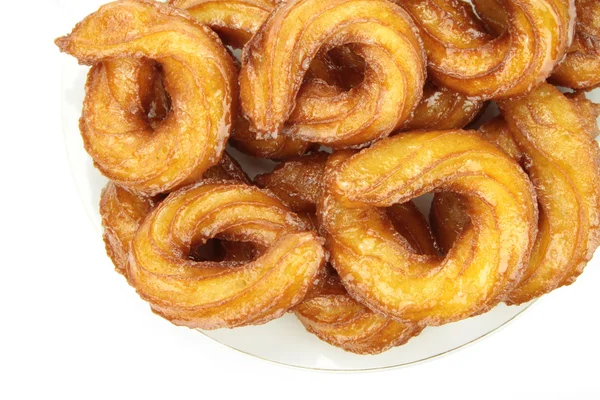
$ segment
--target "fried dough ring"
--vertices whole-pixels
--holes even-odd
[[[238,98],[235,67],[230,56],[212,31],[195,23],[192,19],[174,8],[160,3],[143,0],[121,0],[104,6],[78,24],[70,35],[60,38],[56,42],[60,49],[76,57],[80,63],[92,65],[86,88],[86,96],[80,128],[86,149],[101,172],[119,185],[146,195],[155,195],[195,181],[210,167],[218,162],[228,137]],[[120,76],[119,83],[109,80],[116,60],[143,57],[155,60],[162,66],[165,87],[172,101],[171,111],[154,130],[142,113],[121,106],[120,96],[114,96],[111,89],[118,88],[121,92],[133,93],[140,91],[139,79],[130,79],[136,76],[134,63],[121,63],[116,70],[129,71],[134,75]]]
[[[486,137],[512,152],[515,157],[520,158],[535,187],[540,208],[538,233],[529,264],[518,287],[508,295],[506,302],[510,304],[522,304],[564,285],[571,284],[580,274],[600,243],[600,151],[597,144],[593,139],[597,132],[596,121],[600,108],[587,100],[581,93],[566,97],[551,85],[545,84],[524,98],[500,103],[504,119],[495,120],[491,126],[482,126]],[[446,224],[435,224],[438,236],[448,236],[448,225],[456,226],[455,231],[460,231],[461,211],[451,204],[437,205],[440,213],[446,214]],[[520,152],[514,153],[515,146]],[[436,199],[434,205],[442,200]],[[496,133],[491,135],[490,130]]]
[[[322,144],[335,148],[360,146],[385,136],[408,119],[421,96],[424,82],[424,55],[419,38],[409,17],[400,7],[383,0],[335,0],[324,2],[317,0],[297,0],[283,4],[275,10],[244,49],[240,77],[240,89],[242,108],[250,123],[250,129],[267,137],[276,137],[282,133],[294,138]],[[358,86],[341,93],[336,90],[313,89],[303,94],[302,103],[297,102],[301,82],[311,62],[319,53],[346,44],[354,53],[365,60],[366,68],[363,80]]]
[[[141,297],[149,302],[154,311],[175,324],[195,328],[212,329],[264,323],[282,315],[289,309],[302,301],[323,265],[325,253],[320,240],[302,221],[275,197],[254,187],[211,180],[206,180],[173,193],[148,215],[137,231],[132,242],[127,275]],[[187,258],[193,245],[201,243],[218,235],[233,241],[249,242],[266,251],[259,257],[247,263],[233,262],[196,262]]]
[[[577,17],[575,27],[575,33],[573,42],[567,51],[564,59],[554,70],[548,81],[561,86],[577,89],[590,90],[600,85],[600,3],[595,0],[575,0],[576,13]],[[472,0],[478,13],[494,33],[501,33],[506,28],[506,15],[496,0]]]
[[[401,321],[438,325],[466,318],[486,311],[501,301],[520,279],[535,237],[537,213],[532,185],[519,166],[503,152],[471,132],[457,131],[412,132],[385,139],[349,158],[343,153],[334,154],[330,159],[323,198],[318,206],[318,215],[331,255],[331,261],[351,295],[370,308]],[[399,240],[385,214],[378,208],[404,202],[432,190],[454,192],[465,196],[472,223],[462,234],[445,258],[417,255],[411,252],[405,241]]]
[[[103,237],[107,253],[115,266],[118,273],[125,274],[131,241],[140,224],[143,220],[161,200],[163,196],[147,197],[131,193],[110,181],[102,191],[100,205],[100,213],[104,230]],[[225,152],[218,164],[205,172],[204,177],[208,179],[231,180],[242,183],[249,184],[249,179],[236,161]]]
[[[555,68],[549,81],[555,84],[576,89],[590,90],[600,86],[600,3],[595,0],[575,0],[577,12],[577,17],[574,40],[567,52],[565,59]]]
[[[400,4],[413,16],[420,30],[428,58],[430,76],[436,83],[467,95],[483,99],[504,98],[527,93],[545,80],[557,63],[561,61],[570,42],[574,23],[573,0],[506,0],[501,3],[509,16],[508,29],[497,38],[489,35],[466,2],[450,0],[429,0],[407,1],[399,0]]]
[[[336,272],[329,266],[323,284],[318,286],[303,302],[294,309],[296,315],[307,330],[329,344],[357,354],[378,354],[392,347],[399,346],[420,333],[424,327],[420,324],[408,324],[397,322],[375,313],[352,298],[344,288]],[[328,154],[319,153],[287,161],[279,166],[271,173],[257,176],[254,181],[260,186],[267,188],[288,204],[293,211],[303,214],[308,214],[309,221],[315,221],[314,216],[316,205],[321,195],[320,187]],[[437,254],[432,235],[423,216],[412,202],[393,206],[387,210],[397,231],[406,239],[414,250],[421,254]]]

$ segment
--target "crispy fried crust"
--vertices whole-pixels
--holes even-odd
[[[314,334],[327,343],[358,354],[378,354],[392,347],[401,345],[420,333],[424,327],[420,324],[407,324],[394,321],[372,311],[352,298],[344,288],[335,270],[328,266],[326,271],[327,275],[322,281],[295,310],[296,315],[308,331]],[[288,204],[293,211],[313,215],[321,193],[320,189],[328,154],[320,153],[291,160],[282,164],[271,173],[256,177],[255,182],[262,187],[266,187]],[[386,210],[394,227],[410,244],[418,254],[437,254],[432,234],[423,216],[412,202],[396,205]],[[308,218],[314,222],[315,218]]]
[[[148,215],[135,234],[131,247],[127,276],[141,297],[150,303],[153,311],[176,324],[195,328],[212,329],[264,323],[280,316],[302,301],[324,264],[325,253],[320,240],[302,221],[275,197],[254,187],[211,180],[206,180],[173,193]],[[218,235],[232,241],[249,242],[266,251],[256,259],[249,262],[199,262],[188,259],[190,248]]]
[[[318,216],[330,250],[332,263],[350,294],[371,308],[398,320],[437,325],[462,319],[488,310],[500,302],[521,278],[536,234],[537,209],[532,185],[518,165],[503,152],[471,132],[455,131],[412,132],[385,139],[349,158],[341,152],[331,156],[324,186],[325,194],[318,206]],[[399,240],[380,208],[404,202],[432,190],[454,192],[464,196],[471,223],[470,228],[464,230],[445,259],[432,256],[415,255],[403,240]]]
[[[240,77],[240,91],[243,110],[250,123],[250,129],[267,137],[277,136],[282,133],[294,138],[324,144],[336,148],[362,145],[387,135],[410,116],[421,96],[424,82],[424,56],[420,41],[410,17],[398,6],[383,0],[335,0],[328,2],[317,0],[300,0],[284,3],[275,10],[244,49]],[[351,51],[364,60],[366,66],[362,82],[348,91],[313,89],[300,92],[302,80],[311,62],[320,52],[347,44]],[[367,20],[361,15],[370,15]]]
[[[232,59],[215,34],[176,9],[165,4],[142,0],[123,0],[103,6],[78,24],[72,33],[55,41],[61,50],[74,56],[83,64],[94,65],[89,73],[80,128],[86,149],[101,172],[119,185],[146,195],[155,195],[195,181],[209,168],[218,162],[228,137],[238,97],[235,66]],[[141,95],[146,87],[141,81],[152,79],[143,63],[125,62],[115,66],[113,60],[149,58],[159,63],[164,77],[164,85],[171,99],[171,109],[165,119],[153,128],[147,115],[138,111]]]
[[[272,0],[169,0],[168,3],[174,6],[187,11],[201,24],[206,25],[215,31],[227,45],[241,49],[251,38],[257,31],[271,12],[276,6],[277,2]]]
[[[508,16],[508,29],[498,37],[491,36],[466,2],[450,0],[430,0],[406,1],[398,0],[399,4],[411,13],[419,27],[428,58],[430,76],[435,82],[469,96],[483,99],[502,98],[525,94],[544,81],[563,58],[570,43],[574,23],[573,0],[506,0],[501,3]]]
[[[103,235],[106,251],[113,263],[117,272],[124,274],[128,258],[130,244],[136,231],[142,221],[155,206],[155,202],[152,198],[136,195],[118,186],[110,181],[103,190],[101,195],[100,208],[100,213],[104,230]]]
[[[276,1],[264,0],[170,0],[169,3],[188,12],[200,23],[209,27],[216,32],[225,44],[235,48],[241,49],[259,29],[270,13],[276,6]],[[311,144],[305,141],[296,140],[282,136],[275,138],[267,138],[257,137],[256,133],[250,131],[248,122],[238,110],[235,120],[230,143],[240,151],[257,157],[281,159],[301,155],[311,149]]]
[[[107,253],[119,273],[125,274],[130,245],[134,235],[142,221],[161,200],[165,196],[146,197],[131,193],[110,181],[102,191],[100,205],[100,213],[104,230],[103,237]],[[204,178],[210,179],[231,180],[249,185],[250,180],[236,161],[225,152],[218,164],[205,172]],[[241,254],[240,249],[230,246],[228,254],[233,258],[239,258]]]
[[[600,3],[596,0],[575,0],[577,15],[576,27],[574,40],[567,52],[565,59],[555,69],[549,81],[555,84],[576,89],[590,90],[600,86]]]
[[[422,98],[415,110],[413,116],[407,123],[402,126],[402,130],[416,130],[420,129],[429,130],[456,129],[462,129],[474,120],[481,112],[485,108],[486,102],[475,99],[471,99],[464,95],[444,87],[439,87],[430,82],[427,82],[424,89]]]
[[[483,136],[505,150],[514,158],[523,160],[523,164],[533,183],[536,191],[540,209],[537,237],[528,266],[517,288],[508,294],[506,302],[510,304],[521,304],[574,281],[591,257],[599,243],[600,195],[600,156],[597,143],[593,139],[597,133],[596,119],[600,109],[579,93],[566,96],[550,85],[545,84],[524,98],[501,104],[504,119],[499,118],[482,126]],[[435,197],[432,216],[432,225],[441,243],[452,243],[452,236],[461,231],[465,225],[465,215],[460,200],[446,195]]]
[[[561,86],[577,89],[590,90],[600,85],[600,3],[596,0],[575,0],[576,17],[577,16],[573,41],[566,53],[564,60],[557,65],[549,79],[551,83]],[[506,14],[499,4],[497,0],[473,0],[476,10],[492,31],[498,34],[502,33],[506,27]]]
[[[320,185],[323,175],[326,161],[329,155],[326,153],[317,153],[317,154],[300,157],[292,159],[278,165],[273,172],[267,174],[259,175],[254,178],[254,182],[261,188],[267,188],[288,205],[294,212],[301,213],[315,213],[317,203],[321,194]]]
[[[328,276],[320,290],[295,308],[295,313],[306,329],[328,343],[348,351],[360,354],[378,354],[391,348],[405,344],[407,341],[421,333],[425,325],[421,323],[404,323],[392,320],[371,310],[350,296],[342,284],[336,271],[330,268]],[[423,216],[412,202],[392,206],[388,211],[391,221],[395,228],[407,241],[417,254],[437,255],[437,251],[429,228]]]
[[[518,288],[509,295],[508,303],[517,304],[530,300],[563,285],[571,284],[582,271],[600,243],[600,153],[597,143],[593,140],[585,114],[580,113],[581,108],[576,106],[551,85],[543,85],[529,96],[519,100],[503,102],[499,105],[515,140],[526,157],[525,168],[534,184],[540,206],[539,232],[528,268]]]

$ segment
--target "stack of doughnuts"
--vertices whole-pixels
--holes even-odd
[[[292,311],[309,332],[331,345],[359,354],[376,354],[403,344],[429,326],[441,325],[485,313],[500,303],[522,304],[576,280],[600,244],[600,151],[595,138],[600,107],[586,99],[584,92],[600,85],[600,3],[588,0],[417,0],[171,0],[167,3],[150,0],[119,0],[101,7],[56,42],[59,48],[90,67],[80,127],[84,145],[98,170],[110,180],[101,195],[100,208],[107,253],[118,270],[157,314],[178,325],[203,329],[231,328],[265,323]],[[249,156],[277,161],[275,170],[250,178],[228,150],[228,145]],[[423,215],[412,200],[429,192],[435,193],[428,217]],[[501,114],[485,122],[477,121],[492,101]]]

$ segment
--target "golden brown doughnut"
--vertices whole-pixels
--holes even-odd
[[[126,267],[131,241],[139,225],[155,206],[163,199],[164,195],[152,197],[139,196],[128,191],[111,182],[102,190],[100,205],[100,213],[104,230],[103,237],[107,253],[115,266],[118,272],[124,274]],[[225,152],[218,164],[206,171],[203,177],[209,179],[232,180],[243,183],[249,184],[249,179],[236,161]],[[234,258],[239,258],[240,251],[230,245],[228,255]]]
[[[548,81],[561,86],[577,89],[590,90],[600,85],[600,3],[596,0],[575,0],[576,20],[573,42],[567,50],[565,58],[557,65]],[[499,34],[506,30],[506,14],[496,0],[473,0],[476,10],[492,31]]]
[[[600,152],[597,144],[593,139],[597,132],[596,122],[600,109],[579,93],[567,97],[550,85],[544,84],[523,99],[502,102],[500,106],[505,119],[498,119],[483,126],[484,135],[510,152],[522,162],[534,185],[539,203],[539,230],[528,266],[517,288],[507,295],[506,303],[521,304],[574,281],[581,272],[600,242]],[[441,200],[436,198],[434,206],[447,221],[441,224],[432,222],[439,237],[450,237],[449,230],[460,231],[463,217],[455,204],[438,204]],[[440,218],[434,215],[433,221]],[[448,229],[449,224],[456,228]]]
[[[385,136],[408,119],[421,96],[424,82],[424,56],[419,38],[409,16],[398,6],[383,0],[334,0],[326,2],[319,0],[298,0],[284,3],[275,10],[244,49],[240,77],[240,89],[242,108],[250,123],[250,129],[269,139],[283,134],[296,139],[324,144],[336,148],[363,145]],[[312,60],[321,52],[344,45],[364,60],[366,66],[362,82],[348,91],[313,89],[300,92],[301,83]],[[365,20],[361,15],[370,15]]]
[[[210,167],[217,163],[224,149],[236,107],[237,95],[236,71],[231,57],[213,32],[195,22],[191,17],[166,4],[144,0],[121,0],[103,6],[78,24],[72,33],[55,41],[60,49],[76,57],[81,63],[93,66],[89,74],[80,128],[86,149],[102,173],[116,183],[133,191],[148,195],[155,195],[195,181]],[[149,122],[149,117],[140,112],[136,93],[142,94],[147,86],[139,82],[152,76],[139,71],[145,64],[118,60],[145,59],[155,60],[161,67],[164,78],[164,86],[171,99],[170,112],[154,129]],[[123,108],[123,99],[131,106]]]
[[[406,324],[394,321],[375,313],[349,296],[340,281],[336,272],[329,265],[326,276],[322,281],[295,310],[296,315],[308,331],[314,334],[327,343],[358,354],[377,354],[395,346],[400,346],[421,332],[424,327],[420,324]],[[308,220],[313,222],[316,205],[321,195],[320,188],[328,154],[318,153],[313,155],[296,158],[279,165],[272,173],[258,176],[254,180],[259,186],[267,188],[288,204],[292,210],[299,213],[308,214]],[[423,216],[412,202],[393,206],[386,210],[395,228],[409,243],[418,254],[437,254],[432,234]]]
[[[561,61],[570,42],[574,24],[573,0],[506,0],[501,3],[508,16],[508,29],[498,37],[489,34],[482,23],[476,16],[467,2],[452,0],[419,0],[413,1],[397,0],[413,16],[420,30],[428,58],[430,76],[436,83],[469,96],[483,99],[504,98],[527,93],[545,80],[550,74],[557,63]]]
[[[131,247],[127,275],[130,283],[142,298],[149,302],[154,312],[176,324],[195,328],[212,329],[264,323],[280,316],[303,300],[323,266],[325,255],[320,239],[292,212],[272,195],[250,186],[205,179],[199,183],[179,190],[171,194],[145,218],[135,235]],[[251,243],[263,253],[253,261],[198,262],[189,258],[191,248],[217,236],[230,241]]]
[[[351,157],[343,153],[336,153],[330,159],[324,185],[324,196],[318,206],[318,214],[321,230],[325,233],[332,263],[350,294],[368,307],[401,321],[438,325],[458,320],[484,312],[499,303],[521,278],[535,238],[537,211],[532,185],[518,165],[503,152],[472,132],[456,130],[452,131],[410,132],[385,139]],[[415,255],[397,233],[381,208],[404,202],[430,191],[449,191],[465,196],[467,210],[472,222],[462,233],[446,257]]]
[[[600,243],[600,151],[589,130],[589,123],[578,107],[551,85],[544,85],[528,96],[520,100],[501,102],[500,108],[513,136],[526,158],[524,166],[534,184],[540,206],[539,232],[529,265],[519,287],[509,295],[508,303],[518,304],[532,299],[563,285],[571,284],[582,271]]]

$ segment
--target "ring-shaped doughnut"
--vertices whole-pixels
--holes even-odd
[[[430,76],[436,83],[467,95],[483,99],[504,98],[524,94],[543,82],[563,58],[572,38],[575,17],[573,0],[504,0],[501,4],[508,16],[508,28],[497,37],[488,33],[467,2],[451,0],[426,0],[408,1],[396,1],[413,16],[420,30],[428,58]]]
[[[177,9],[161,3],[143,0],[122,0],[105,5],[78,24],[72,33],[55,41],[61,50],[74,56],[83,64],[93,65],[89,75],[80,127],[85,147],[102,173],[121,186],[146,195],[154,195],[197,181],[206,170],[218,162],[228,139],[238,97],[235,67],[231,57],[213,32]],[[130,107],[122,107],[123,100],[137,96],[114,96],[111,89],[129,93],[145,92],[138,82],[151,78],[152,74],[138,74],[145,64],[126,61],[116,66],[110,64],[123,59],[154,59],[161,67],[164,78],[164,85],[171,99],[170,112],[154,128],[149,122],[148,116]],[[120,81],[114,82],[115,70]],[[125,103],[136,104],[134,99]]]
[[[385,139],[349,158],[347,154],[337,153],[330,157],[331,165],[324,184],[324,195],[318,207],[318,217],[331,254],[331,261],[351,295],[370,308],[402,321],[437,325],[466,318],[488,310],[497,304],[515,287],[522,275],[536,234],[537,209],[532,185],[517,163],[496,147],[472,132],[454,131],[412,132]],[[382,207],[405,202],[429,191],[450,191],[464,196],[471,223],[461,234],[445,258],[417,255],[411,252],[405,242],[400,241]]]
[[[320,239],[309,227],[273,195],[251,186],[206,180],[173,193],[147,216],[134,237],[131,247],[127,275],[140,296],[151,304],[153,311],[176,324],[195,328],[212,329],[264,323],[280,316],[303,300],[323,267],[325,255]],[[218,235],[230,241],[248,242],[265,251],[256,259],[248,262],[198,262],[189,258],[191,248]]]
[[[250,123],[250,129],[267,137],[276,137],[282,133],[290,137],[326,145],[335,148],[362,146],[387,135],[409,118],[420,98],[425,80],[425,58],[415,27],[410,18],[400,7],[383,0],[336,0],[325,2],[318,0],[299,0],[284,3],[275,10],[244,49],[240,77],[240,89],[242,108]],[[318,53],[346,45],[366,62],[363,81],[348,91],[310,91],[302,97],[302,107],[297,107],[297,98],[303,78],[312,61]]]

